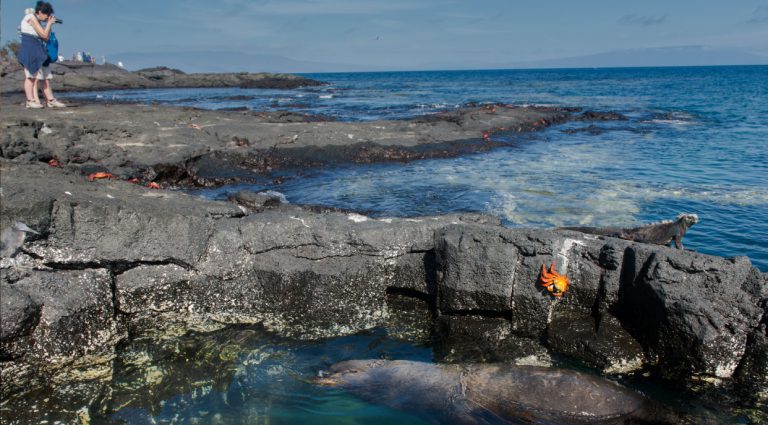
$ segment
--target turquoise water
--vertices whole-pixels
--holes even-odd
[[[277,337],[257,327],[221,331],[211,335],[189,335],[175,339],[138,341],[127,348],[118,360],[109,398],[101,402],[109,407],[92,416],[98,422],[136,424],[161,424],[165,423],[194,424],[380,424],[424,425],[430,423],[412,414],[366,403],[339,389],[314,385],[308,380],[335,362],[352,358],[404,358],[431,362],[431,348],[389,337],[384,329],[377,329],[357,335],[321,341],[300,341]],[[148,381],[147,376],[153,368],[158,369],[154,379]]]
[[[95,379],[43,389],[20,399],[3,400],[0,404],[0,422],[4,424],[63,424],[80,423],[117,425],[182,424],[239,425],[296,424],[382,424],[422,425],[430,423],[414,414],[366,403],[337,388],[314,385],[309,381],[337,361],[365,358],[391,358],[432,361],[432,349],[423,341],[406,340],[390,335],[386,329],[380,328],[355,335],[316,341],[305,341],[279,337],[257,327],[235,327],[211,333],[190,333],[180,337],[139,338],[119,348],[116,359],[108,365],[110,371],[99,370],[87,372],[83,376],[101,376]]]
[[[429,334],[405,336],[393,328],[381,327],[354,335],[315,341],[306,341],[281,337],[255,326],[251,327],[235,327],[211,333],[190,333],[177,337],[139,338],[121,347],[108,372],[91,373],[102,378],[52,388],[0,405],[0,415],[7,424],[52,424],[81,423],[119,425],[181,424],[190,425],[298,425],[375,424],[422,425],[438,423],[452,425],[414,411],[402,411],[363,401],[338,388],[313,385],[310,380],[335,362],[352,359],[397,359],[429,362],[439,360],[437,352],[446,352],[446,346],[437,351]],[[738,405],[710,395],[705,397],[669,388],[638,376],[624,376],[622,383],[687,415],[714,423],[735,424],[758,423],[767,417],[757,410],[739,409]],[[462,352],[477,351],[452,345],[449,349],[454,360],[462,360]],[[557,367],[574,367],[562,360],[552,359]],[[404,388],[381,388],[381,391],[409,391]],[[556,425],[541,420],[540,425]]]
[[[473,210],[499,216],[507,226],[614,225],[632,226],[676,217],[681,212],[697,213],[702,221],[691,229],[684,240],[686,248],[705,253],[726,256],[748,256],[757,267],[768,272],[768,66],[746,67],[705,67],[555,70],[505,70],[318,74],[307,76],[332,83],[326,87],[291,90],[192,89],[124,91],[77,95],[83,97],[164,103],[214,109],[244,107],[257,110],[280,109],[327,115],[342,120],[402,119],[456,108],[471,102],[572,106],[623,113],[630,118],[627,122],[593,123],[607,131],[597,134],[582,131],[570,135],[562,130],[585,128],[589,123],[569,123],[527,136],[497,135],[514,143],[512,147],[460,158],[417,162],[310,170],[279,185],[241,185],[200,192],[203,196],[221,199],[239,188],[270,189],[284,193],[290,202],[328,205],[368,212],[375,216],[414,216]]]

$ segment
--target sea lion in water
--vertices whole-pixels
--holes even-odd
[[[568,370],[530,366],[518,366],[502,364],[480,364],[466,365],[438,364],[399,360],[352,360],[334,364],[328,373],[315,379],[316,384],[342,388],[366,401],[416,413],[439,423],[454,424],[566,423],[573,424],[679,423],[681,418],[655,406],[652,402],[640,394],[614,383],[595,376]]]

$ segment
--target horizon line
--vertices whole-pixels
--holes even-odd
[[[281,72],[279,73],[298,74],[323,74],[346,73],[383,73],[396,72],[400,73],[413,72],[455,72],[478,71],[525,71],[548,70],[596,70],[601,69],[605,70],[616,69],[640,69],[663,68],[696,68],[719,67],[768,67],[768,63],[764,64],[718,64],[696,65],[659,65],[637,66],[583,66],[561,67],[531,67],[509,68],[502,67],[476,68],[458,68],[436,69],[407,69],[352,71],[321,71],[317,72],[307,71]]]
[[[397,69],[346,70],[326,71],[199,71],[191,72],[178,68],[165,65],[157,65],[133,69],[125,69],[130,72],[138,72],[144,70],[155,68],[161,68],[174,69],[191,74],[201,73],[218,74],[243,73],[294,74],[302,75],[311,74],[339,74],[362,73],[394,73],[439,72],[496,71],[526,71],[549,70],[608,70],[631,69],[676,68],[738,67],[768,67],[768,64],[743,63],[745,64],[714,64],[692,65],[658,65],[636,66],[581,66],[559,67],[499,67],[477,68],[453,68]],[[107,64],[115,65],[116,64],[107,61]]]

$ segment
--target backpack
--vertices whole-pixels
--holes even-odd
[[[49,61],[51,63],[57,62],[59,54],[59,46],[58,41],[55,35],[55,33],[51,32],[47,41],[46,45]]]

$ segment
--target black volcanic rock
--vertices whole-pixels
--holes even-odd
[[[584,121],[625,121],[629,119],[625,115],[615,112],[609,112],[593,111],[589,110],[591,111],[586,111],[579,115],[578,114],[577,120]]]
[[[764,330],[766,278],[744,258],[728,259],[620,240],[605,240],[576,232],[504,228],[485,216],[461,215],[407,219],[372,219],[356,213],[328,211],[312,212],[298,206],[280,205],[253,214],[232,203],[208,201],[180,193],[154,190],[119,181],[94,181],[43,165],[3,163],[3,226],[16,219],[37,224],[42,236],[25,244],[23,257],[34,265],[17,276],[15,263],[3,262],[2,354],[4,391],[19,391],[18,383],[29,382],[35,369],[62,368],[95,355],[110,355],[120,340],[150,332],[192,329],[216,329],[226,324],[261,323],[279,334],[307,338],[343,335],[381,325],[388,315],[387,298],[392,291],[427,301],[441,318],[437,354],[449,362],[459,352],[481,360],[511,360],[550,351],[576,359],[611,374],[650,370],[682,382],[725,381],[754,395],[765,394],[766,348]],[[571,287],[561,300],[550,296],[538,282],[540,267],[552,263],[571,280]]]
[[[39,323],[42,305],[25,292],[21,291],[4,278],[0,283],[0,310],[2,314],[0,318],[0,361],[8,361],[23,356],[32,344],[27,338]]]
[[[456,225],[441,229],[435,236],[438,306],[444,313],[489,314],[509,318],[514,335],[547,339],[550,348],[606,370],[630,370],[650,366],[666,377],[681,380],[731,380],[740,366],[752,369],[764,383],[766,362],[758,360],[767,354],[762,345],[763,337],[752,332],[765,317],[765,274],[758,272],[745,257],[726,259],[679,250],[614,240],[606,241],[578,233],[525,229],[506,229],[472,225]],[[563,298],[556,301],[544,291],[538,281],[540,267],[555,262],[557,270],[570,278],[571,287]],[[608,251],[622,254],[607,256]]]
[[[210,186],[237,181],[250,181],[280,169],[303,169],[342,163],[374,163],[450,157],[507,146],[511,143],[484,138],[484,134],[503,128],[516,132],[531,132],[570,118],[570,113],[558,109],[509,107],[465,109],[452,112],[460,124],[445,119],[360,122],[337,122],[321,116],[310,116],[286,111],[256,112],[209,111],[177,107],[98,103],[77,105],[64,110],[30,111],[17,104],[5,104],[0,114],[3,132],[0,138],[0,156],[18,161],[46,161],[54,157],[63,165],[88,170],[98,167],[119,176],[139,176],[171,186]]]
[[[643,245],[628,247],[625,258],[629,265],[625,270],[620,303],[616,310],[641,342],[663,365],[664,373],[674,378],[700,375],[713,378],[731,378],[747,350],[748,335],[765,314],[759,299],[744,291],[742,287],[753,268],[746,256],[729,259],[705,256],[692,257],[683,251],[670,249],[658,252]]]
[[[185,75],[187,74],[182,71],[177,69],[165,67],[154,67],[150,68],[146,68],[135,71],[135,73],[145,78],[152,80],[158,81]]]
[[[176,69],[164,67],[148,68],[133,72],[112,64],[100,65],[69,61],[51,64],[51,72],[55,75],[51,81],[55,92],[132,89],[143,88],[183,88],[226,87],[263,88],[279,88],[283,89],[321,85],[325,83],[290,74],[258,73],[196,73],[188,74]],[[15,66],[10,62],[5,62],[0,68],[0,93],[19,93],[23,91],[22,86],[24,76],[22,68]]]

